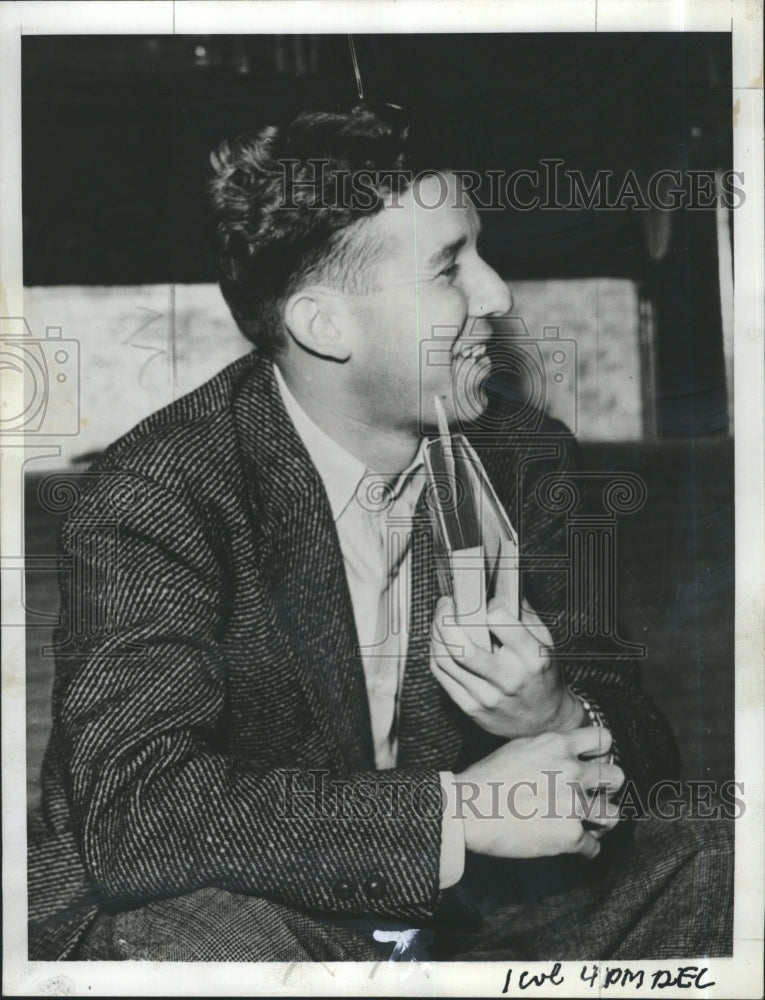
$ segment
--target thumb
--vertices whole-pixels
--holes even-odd
[[[521,621],[526,628],[530,631],[541,644],[550,647],[553,645],[552,637],[547,627],[540,619],[525,597],[522,602],[521,613]]]

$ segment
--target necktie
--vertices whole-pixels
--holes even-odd
[[[375,757],[378,768],[393,768],[396,763],[398,736],[397,729],[400,696],[408,641],[410,598],[409,575],[408,571],[411,546],[412,509],[421,481],[415,482],[410,477],[398,485],[397,492],[389,494],[389,503],[382,509],[370,513],[374,526],[370,534],[375,540],[379,600],[377,604],[373,643],[363,652],[369,696],[375,723],[374,728]]]
[[[433,554],[433,543],[430,520],[423,491],[416,506],[412,526],[409,579],[410,583],[409,637],[406,664],[400,695],[397,732],[398,738],[397,764],[402,767],[423,766],[450,770],[457,755],[463,735],[459,709],[444,692],[429,669],[430,631],[439,590]]]

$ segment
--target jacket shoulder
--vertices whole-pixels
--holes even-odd
[[[236,438],[232,407],[239,391],[258,363],[259,357],[253,352],[229,365],[201,386],[148,416],[106,449],[90,469],[91,473],[124,472],[159,480],[172,487],[174,479],[186,485],[191,478],[204,482],[205,478],[230,466],[236,455]]]

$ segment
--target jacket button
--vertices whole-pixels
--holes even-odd
[[[345,900],[349,899],[353,896],[355,891],[353,884],[346,880],[338,880],[334,886],[334,891],[338,898]]]
[[[365,892],[371,899],[379,899],[385,894],[386,888],[386,883],[382,876],[374,875],[368,878],[364,885]]]

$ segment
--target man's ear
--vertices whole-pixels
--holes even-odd
[[[347,361],[351,354],[350,315],[342,295],[322,286],[307,286],[292,294],[283,305],[283,317],[286,328],[294,340],[304,349],[316,355],[342,362]]]

